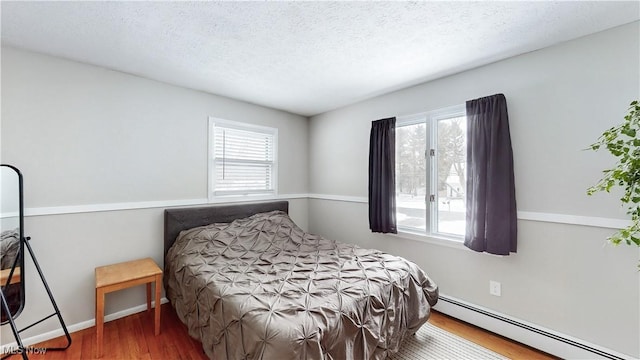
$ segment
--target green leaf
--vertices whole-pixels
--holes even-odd
[[[623,243],[640,247],[640,138],[636,138],[640,132],[640,101],[635,100],[630,103],[628,111],[620,125],[610,128],[603,132],[596,142],[590,145],[588,149],[596,151],[604,147],[617,159],[614,168],[603,170],[603,176],[596,185],[587,188],[587,196],[602,191],[611,192],[612,188],[618,186],[624,190],[623,194],[619,199],[626,209],[626,213],[630,215],[632,222],[631,226],[620,230],[607,238],[611,244],[616,245]]]

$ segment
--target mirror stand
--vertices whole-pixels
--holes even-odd
[[[1,359],[5,359],[13,355],[21,355],[24,360],[28,360],[28,353],[32,350],[25,347],[21,338],[20,333],[56,315],[67,339],[67,345],[63,347],[39,348],[38,352],[66,350],[71,344],[72,340],[55,300],[32,248],[29,243],[30,237],[25,237],[23,229],[24,222],[23,205],[23,184],[21,172],[13,165],[0,164],[2,171],[0,178],[1,192],[6,195],[5,188],[7,183],[16,188],[17,196],[16,206],[0,201],[0,226],[5,218],[17,216],[19,223],[11,222],[11,228],[17,225],[17,230],[2,232],[2,241],[9,239],[10,244],[0,242],[0,246],[5,244],[7,248],[19,244],[18,250],[11,253],[16,257],[3,262],[11,263],[10,268],[2,269],[0,288],[0,312],[4,316],[1,321],[1,325],[9,324],[16,340],[17,348],[10,348]],[[31,258],[50,300],[55,312],[21,329],[16,326],[15,319],[23,310],[26,297],[24,283],[25,279],[24,260],[27,252]],[[12,216],[5,216],[8,212]],[[16,307],[16,299],[18,302]]]
[[[18,346],[16,353],[20,353],[24,360],[28,360],[29,349],[25,347],[20,336],[20,333],[56,315],[64,332],[67,341],[67,345],[62,347],[39,348],[37,352],[58,351],[65,350],[70,347],[72,340],[52,293],[31,247],[29,243],[30,237],[25,237],[23,241],[24,248],[26,248],[34,264],[55,311],[51,314],[19,330],[16,325],[13,316],[9,310],[8,304],[3,292],[0,288],[0,300],[2,304],[3,311],[7,314],[9,323]],[[10,353],[0,359],[4,359],[14,354]]]

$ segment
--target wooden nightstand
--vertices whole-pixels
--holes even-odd
[[[97,357],[101,357],[103,352],[104,299],[107,293],[139,285],[146,284],[147,302],[147,311],[151,311],[151,283],[155,282],[155,335],[159,335],[160,331],[160,320],[162,277],[162,271],[151,258],[137,260],[99,267],[95,268],[96,286],[96,323],[97,345]]]

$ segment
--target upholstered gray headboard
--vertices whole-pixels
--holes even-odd
[[[229,205],[183,208],[165,209],[164,214],[164,252],[163,259],[181,231],[214,223],[221,223],[230,222],[236,219],[243,218],[259,213],[277,210],[283,211],[288,213],[288,201],[276,201],[276,202]]]

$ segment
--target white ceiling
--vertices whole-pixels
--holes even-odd
[[[1,34],[2,44],[80,61],[307,116],[320,113],[375,96],[640,19],[640,2],[535,1],[531,2],[267,2],[12,2],[2,1]]]

